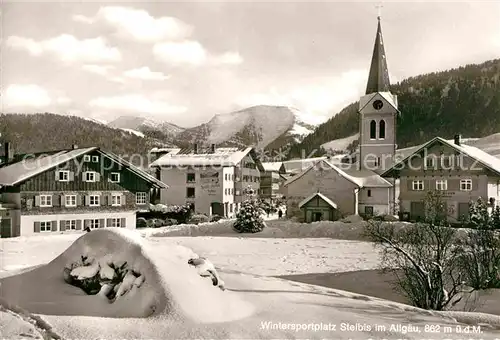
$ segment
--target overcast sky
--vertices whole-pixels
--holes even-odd
[[[290,3],[283,2],[231,3],[172,3],[159,1],[146,3],[3,3],[2,8],[2,86],[3,112],[44,112],[69,113],[110,120],[120,115],[140,115],[168,121],[187,127],[208,121],[213,115],[257,104],[289,105],[318,116],[332,116],[347,104],[356,100],[364,92],[376,31],[377,3],[346,2]],[[423,73],[447,69],[470,63],[477,63],[500,57],[500,2],[472,2],[410,3],[383,3],[382,28],[392,82]]]

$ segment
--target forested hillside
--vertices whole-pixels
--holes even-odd
[[[451,138],[456,134],[461,134],[465,137],[480,137],[495,133],[500,131],[500,58],[480,64],[468,65],[455,69],[418,76],[409,78],[392,86],[391,92],[398,95],[399,108],[401,112],[401,117],[398,122],[397,139],[399,148],[418,144],[438,135],[447,138]],[[300,157],[302,149],[307,154],[329,141],[350,136],[358,132],[359,117],[357,112],[358,102],[348,106],[332,118],[317,128],[315,132],[305,137],[302,143],[293,145],[289,154],[289,158]]]
[[[80,147],[97,146],[120,155],[146,154],[152,147],[164,145],[159,141],[151,138],[143,138],[127,132],[75,116],[58,115],[49,113],[41,114],[0,114],[0,130],[2,140],[11,142],[16,153],[30,153],[71,148],[73,143]]]

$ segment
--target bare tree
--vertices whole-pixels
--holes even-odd
[[[424,309],[437,310],[447,309],[457,304],[462,299],[461,294],[463,286],[463,276],[460,270],[459,252],[454,244],[456,240],[456,230],[448,227],[445,221],[447,213],[446,206],[442,196],[437,192],[429,192],[424,201],[426,218],[424,222],[397,228],[395,224],[377,221],[370,221],[364,233],[381,248],[382,260],[382,266],[384,270],[393,273],[396,278],[396,286],[409,300],[413,305]]]

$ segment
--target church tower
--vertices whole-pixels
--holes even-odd
[[[361,170],[371,170],[380,173],[389,168],[393,162],[396,150],[396,129],[397,117],[399,113],[397,100],[397,96],[390,93],[390,81],[382,35],[381,25],[379,14],[377,31],[365,95],[360,98],[359,105],[360,122],[359,153],[358,168]]]

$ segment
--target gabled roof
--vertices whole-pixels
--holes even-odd
[[[340,176],[345,178],[360,188],[369,187],[367,188],[382,187],[388,188],[393,186],[391,183],[373,171],[369,170],[358,170],[351,167],[348,169],[341,169],[341,167],[337,166],[326,160],[320,160],[299,174],[287,180],[284,184],[284,187],[292,183],[306,174],[310,171],[318,167],[319,163],[322,162],[324,164],[319,166],[326,166],[332,169],[337,172]]]
[[[286,172],[285,166],[284,166],[283,162],[262,162],[262,164],[264,171],[274,172],[278,172],[282,173]]]
[[[167,189],[170,187],[150,174],[143,170],[137,167],[131,163],[116,155],[108,152],[103,151],[99,149],[97,151],[103,155],[107,157],[113,161],[126,167],[130,171],[148,182],[153,184],[156,187]]]
[[[318,165],[322,166],[325,165],[330,168],[337,172],[340,176],[345,178],[351,182],[359,187],[363,186],[360,180],[353,177],[349,175],[331,163],[326,160],[322,159],[317,161],[312,165],[305,170],[289,179],[284,183],[284,186],[287,186],[303,176],[312,170],[318,167]]]
[[[60,151],[54,154],[50,153],[33,155],[34,156],[25,155],[23,159],[12,164],[8,164],[0,168],[0,184],[6,186],[12,186],[24,181],[32,177],[49,170],[87,153],[97,150],[96,146],[87,148]]]
[[[264,171],[262,164],[258,159],[254,149],[250,147],[244,149],[227,147],[228,148],[216,148],[215,152],[205,151],[196,153],[191,149],[185,149],[173,154],[167,154],[159,158],[150,165],[150,167],[200,166],[235,166],[241,162],[244,157],[250,154],[260,171]]]
[[[401,169],[407,161],[417,154],[425,150],[438,143],[445,145],[457,151],[462,155],[468,156],[478,162],[485,167],[499,175],[500,175],[500,159],[481,150],[473,146],[462,144],[458,145],[453,142],[440,137],[436,137],[426,143],[415,148],[411,154],[409,154],[403,159],[395,164],[390,168],[382,173],[381,176],[389,176],[395,170]]]
[[[333,208],[337,209],[337,204],[321,193],[320,192],[316,192],[314,193],[303,200],[299,203],[298,207],[300,208],[309,202],[314,198],[316,197],[320,197],[322,199]]]
[[[137,175],[157,187],[164,188],[169,188],[166,184],[158,180],[144,171],[134,166],[127,161],[111,153],[105,152],[96,147],[89,147],[87,148],[64,150],[56,152],[41,153],[34,155],[25,155],[22,159],[10,164],[8,164],[0,168],[0,186],[14,186],[39,174],[57,167],[67,162],[92,152],[97,151],[119,164],[124,166]]]
[[[298,173],[303,171],[307,169],[311,166],[315,164],[320,160],[326,160],[329,158],[325,156],[321,157],[309,158],[298,159],[294,159],[286,161],[283,162],[283,164],[287,173]]]
[[[372,103],[374,98],[378,96],[382,98],[384,100],[396,110],[398,115],[401,115],[401,113],[399,109],[398,110],[398,105],[396,101],[396,97],[390,92],[376,92],[378,93],[369,94],[361,98],[359,104],[359,111],[362,111],[368,104]]]

